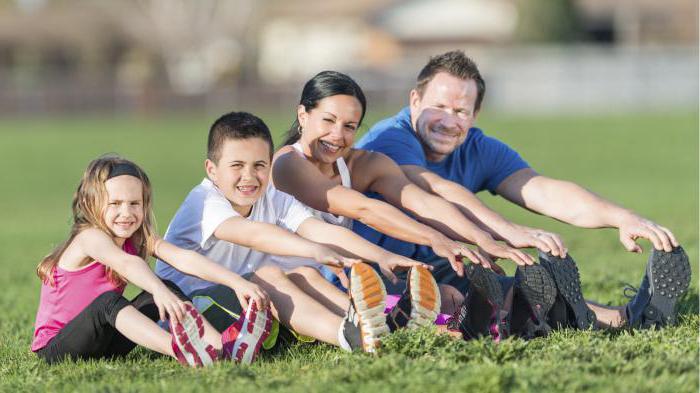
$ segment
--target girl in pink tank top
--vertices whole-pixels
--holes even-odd
[[[76,358],[108,358],[125,355],[137,344],[177,359],[184,364],[194,366],[208,365],[220,358],[252,361],[257,350],[252,355],[236,349],[237,338],[263,342],[269,333],[270,315],[266,296],[253,295],[264,291],[241,277],[197,254],[176,247],[155,236],[152,224],[151,189],[148,177],[136,164],[115,156],[104,156],[91,162],[84,174],[73,199],[73,224],[68,239],[44,258],[37,268],[37,273],[42,282],[40,300],[31,350],[50,363]],[[220,334],[209,325],[174,284],[159,280],[144,260],[150,256],[156,256],[184,272],[231,287],[239,297],[241,305],[251,300],[246,316]],[[122,296],[127,281],[143,289],[142,293],[130,301]],[[169,321],[171,334],[156,324],[157,319]],[[240,338],[239,332],[255,332]]]

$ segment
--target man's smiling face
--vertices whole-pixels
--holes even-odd
[[[410,107],[412,124],[423,147],[428,161],[437,162],[442,160],[456,149],[466,138],[469,129],[474,123],[477,113],[474,108],[477,98],[477,86],[475,81],[471,79],[461,79],[445,72],[438,72],[425,87],[422,95],[416,90],[412,90],[410,96]]]

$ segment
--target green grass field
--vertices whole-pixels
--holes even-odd
[[[37,261],[68,234],[71,196],[87,163],[101,153],[116,152],[139,163],[148,173],[155,188],[155,210],[160,234],[184,197],[202,177],[207,129],[213,118],[187,117],[125,119],[104,117],[46,120],[0,120],[0,168],[2,219],[0,229],[0,392],[29,391],[272,391],[315,392],[338,391],[471,392],[523,391],[696,392],[698,388],[698,116],[697,112],[586,117],[506,117],[484,114],[479,126],[513,146],[541,173],[577,182],[672,229],[690,256],[694,277],[690,291],[681,303],[680,325],[657,331],[562,331],[528,342],[513,338],[497,346],[487,341],[458,342],[428,331],[400,332],[389,339],[380,358],[346,353],[326,345],[296,345],[266,354],[251,367],[223,363],[205,370],[184,369],[176,362],[139,349],[121,361],[64,363],[50,368],[29,351],[40,284],[34,273]],[[648,253],[641,256],[625,252],[614,230],[587,230],[574,228],[522,211],[486,194],[480,194],[491,205],[511,220],[561,233],[579,264],[585,296],[607,304],[623,304],[622,283],[639,284]],[[288,116],[278,120],[268,116],[272,130],[283,130]],[[381,117],[370,113],[367,125]]]

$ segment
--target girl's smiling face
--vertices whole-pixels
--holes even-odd
[[[109,179],[105,182],[105,186],[107,193],[107,203],[105,207],[103,216],[105,224],[116,238],[125,240],[131,237],[142,225],[144,218],[143,185],[140,179],[129,175],[121,175]]]

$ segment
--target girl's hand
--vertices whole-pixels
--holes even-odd
[[[266,309],[270,306],[270,298],[266,291],[256,284],[253,283],[242,278],[239,283],[231,287],[234,291],[244,311],[248,308],[250,302],[256,303],[258,311]]]
[[[152,294],[156,307],[158,308],[160,320],[166,321],[166,316],[178,322],[181,322],[186,312],[185,303],[182,301],[168,289],[165,285],[161,284],[158,288],[154,290]]]
[[[314,253],[314,260],[322,264],[327,265],[333,267],[343,267],[347,268],[362,261],[360,259],[350,258],[345,257],[339,254],[328,247],[319,244],[317,248]]]
[[[395,254],[391,254],[389,257],[377,263],[380,269],[381,273],[393,283],[396,284],[398,279],[393,272],[396,271],[405,271],[415,266],[422,266],[429,270],[433,270],[432,266]]]

